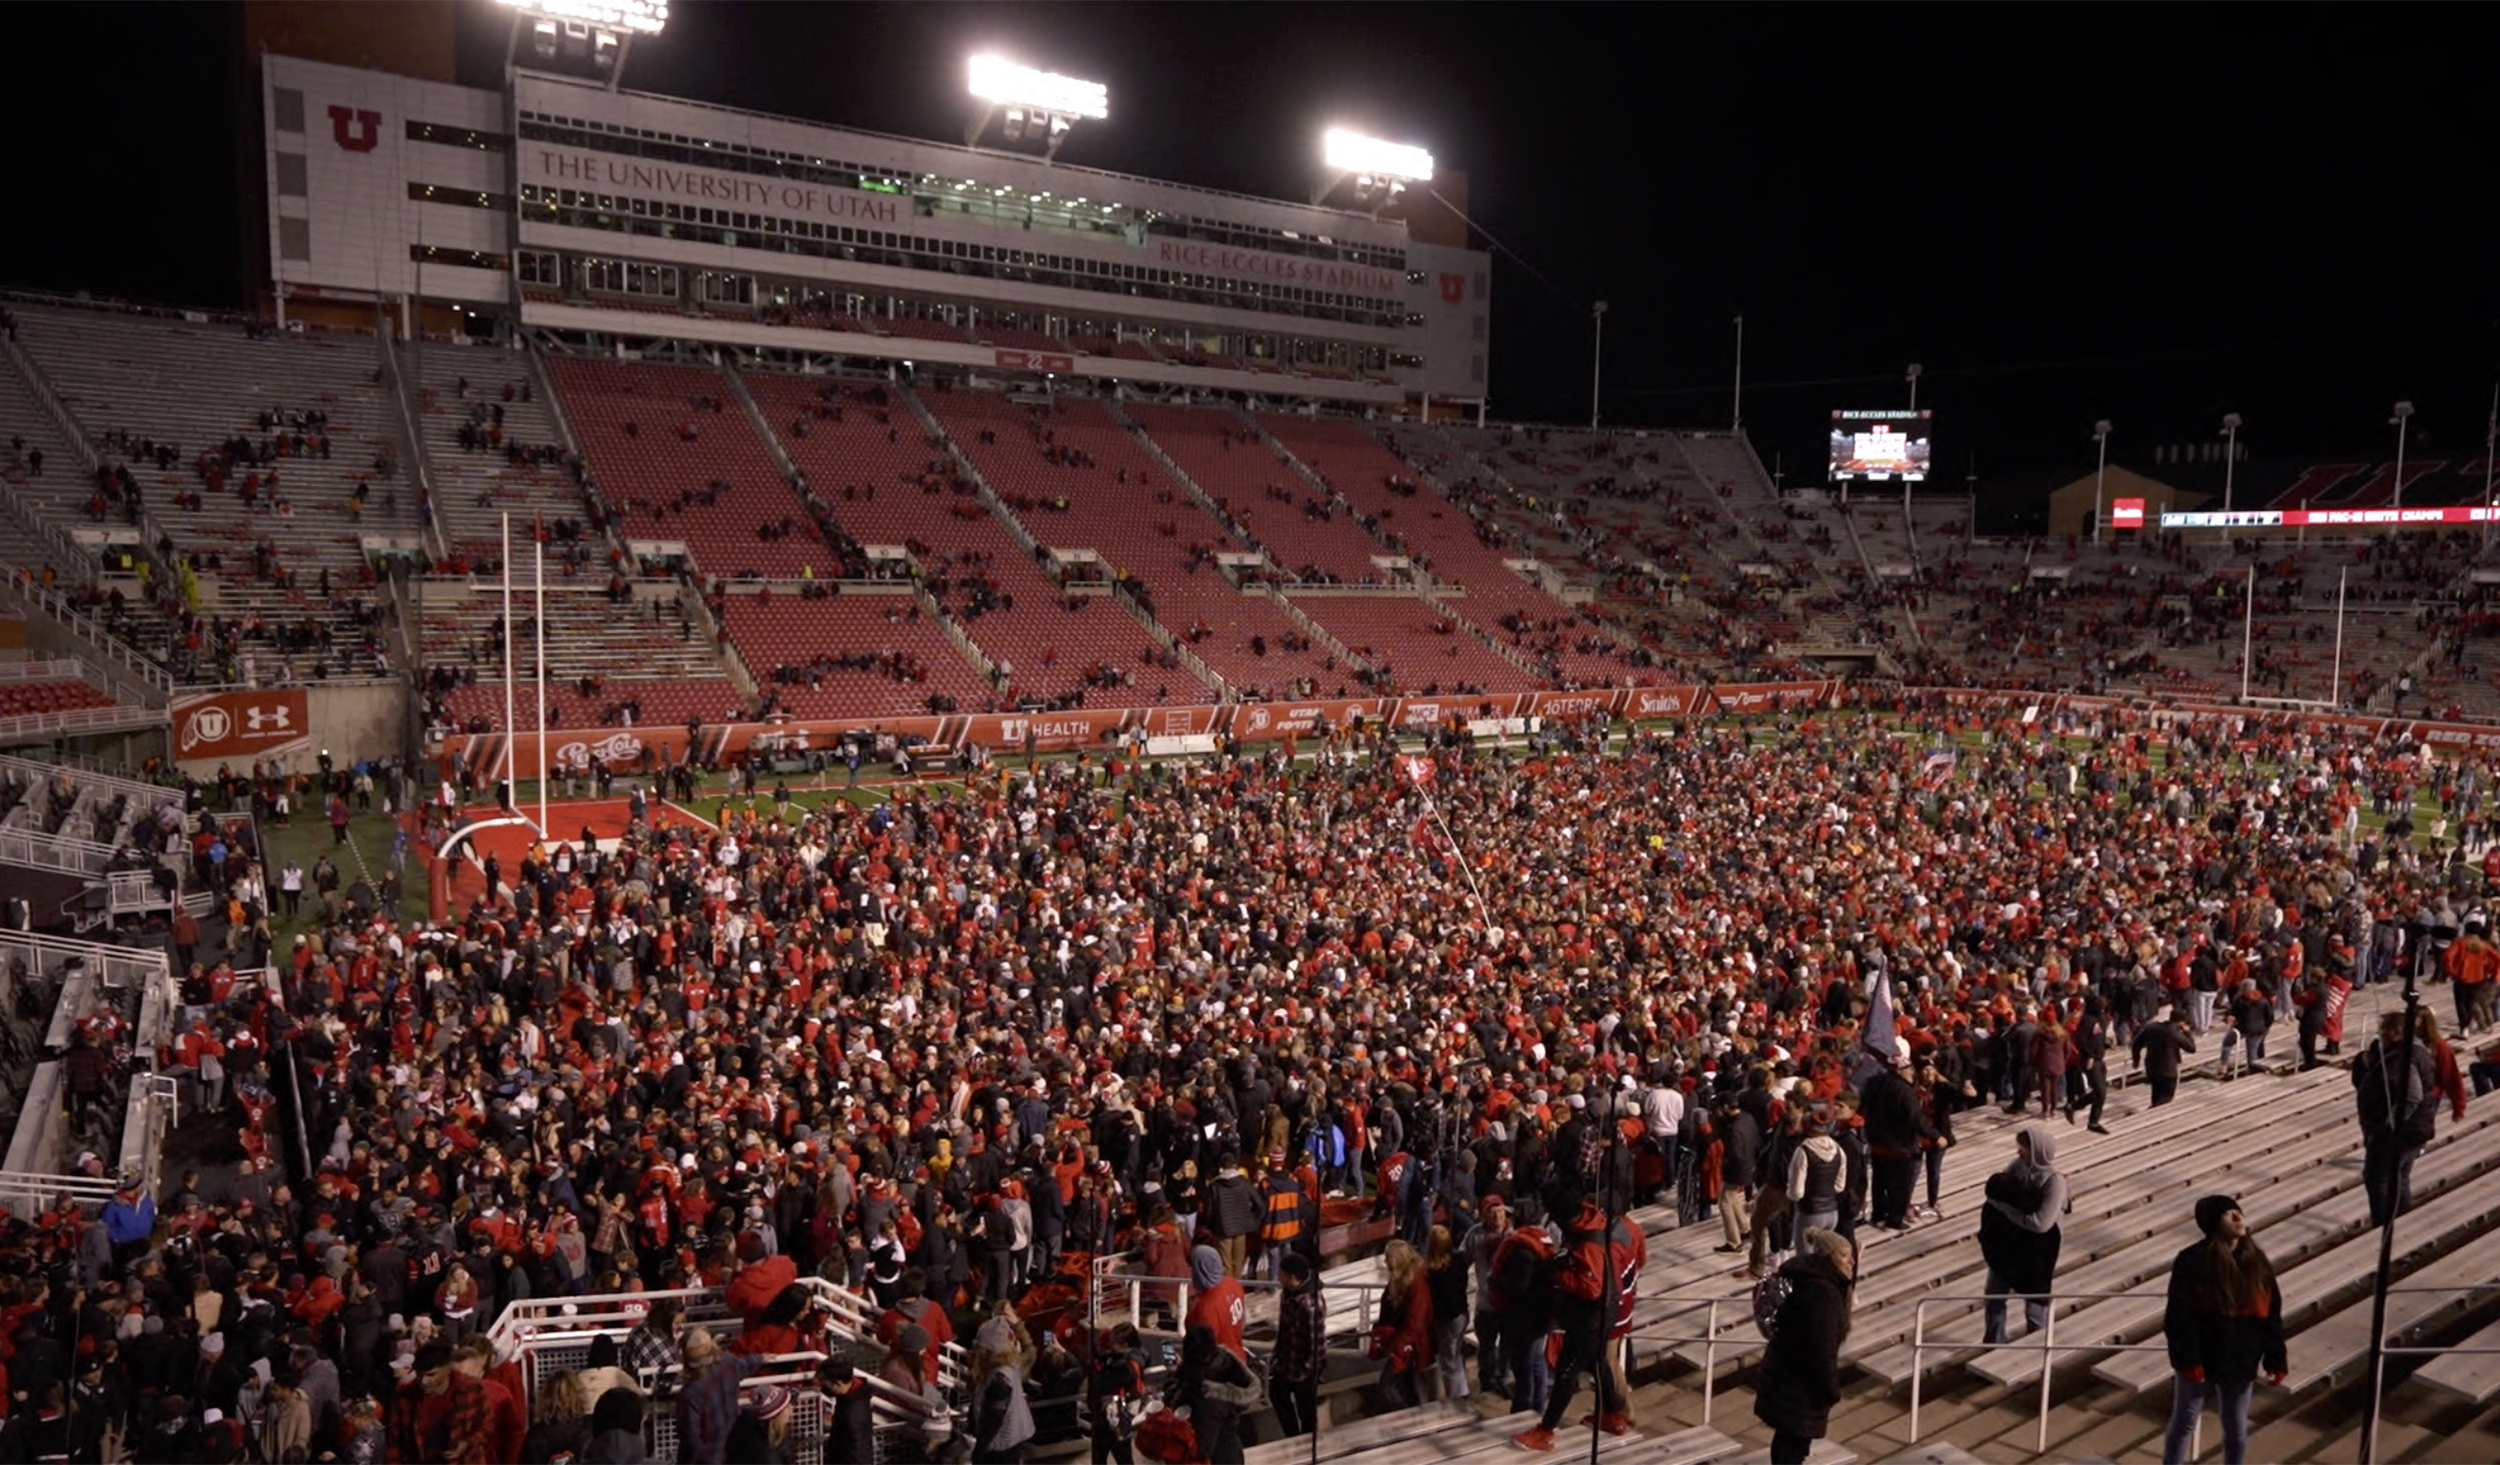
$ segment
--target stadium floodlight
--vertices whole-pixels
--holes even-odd
[[[967,127],[966,145],[976,145],[993,120],[1003,118],[1001,133],[1005,141],[1027,148],[1037,148],[1052,160],[1078,120],[1103,120],[1108,118],[1107,88],[1103,84],[1034,69],[992,54],[973,55],[969,63],[969,92],[981,103]]]
[[[574,21],[621,37],[632,34],[658,35],[664,29],[668,16],[668,0],[499,0],[508,8],[544,19]]]
[[[1108,118],[1107,89],[1104,84],[1037,70],[995,55],[985,54],[972,57],[969,64],[970,94],[989,103],[1072,119],[1103,120]]]
[[[534,58],[543,64],[565,59],[574,65],[587,64],[612,92],[621,84],[625,62],[635,35],[658,35],[666,27],[668,0],[498,0],[515,15],[513,34],[507,57],[507,75],[518,53],[523,27],[530,29]]]
[[[1366,175],[1401,185],[1406,182],[1428,182],[1435,176],[1431,152],[1420,147],[1386,142],[1343,128],[1329,128],[1323,136],[1324,161],[1331,170],[1341,174]]]

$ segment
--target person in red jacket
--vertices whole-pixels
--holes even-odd
[[[1607,1216],[1594,1200],[1584,1201],[1566,1231],[1567,1249],[1556,1277],[1556,1303],[1563,1334],[1562,1354],[1554,1372],[1547,1403],[1539,1424],[1513,1437],[1516,1445],[1532,1452],[1550,1452],[1583,1370],[1596,1378],[1598,1422],[1609,1434],[1624,1435],[1631,1429],[1627,1397],[1617,1390],[1614,1371],[1603,1363],[1610,1339],[1629,1319],[1629,1310],[1640,1267],[1638,1229],[1619,1219],[1610,1228]],[[1613,1289],[1614,1309],[1608,1309],[1609,1287]]]
[[[2432,1051],[2437,1094],[2450,1100],[2454,1120],[2461,1122],[2465,1118],[2468,1090],[2453,1047],[2441,1034],[2435,1015],[2427,1006],[2417,1011],[2417,1039]]]
[[[1192,1292],[1183,1330],[1205,1325],[1213,1332],[1218,1343],[1246,1362],[1248,1357],[1242,1336],[1246,1315],[1246,1297],[1240,1282],[1226,1273],[1221,1255],[1214,1247],[1201,1244],[1190,1250]]]
[[[1410,1407],[1421,1402],[1421,1383],[1426,1366],[1433,1359],[1435,1311],[1422,1257],[1412,1245],[1401,1239],[1389,1241],[1384,1257],[1387,1280],[1371,1352],[1382,1361],[1381,1391],[1392,1407]]]
[[[896,1348],[905,1328],[915,1326],[921,1329],[928,1340],[923,1353],[921,1378],[934,1378],[945,1346],[953,1339],[952,1327],[945,1309],[926,1298],[927,1278],[925,1271],[917,1266],[906,1269],[899,1283],[895,1305],[880,1315],[877,1327],[878,1342],[890,1349]]]
[[[749,1231],[741,1234],[737,1246],[741,1267],[723,1294],[723,1302],[742,1322],[751,1324],[798,1275],[796,1263],[786,1255],[768,1254],[760,1233]]]

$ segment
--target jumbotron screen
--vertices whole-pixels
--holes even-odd
[[[1835,410],[1831,416],[1829,481],[1923,481],[1927,475],[1931,456],[1930,435],[1932,413],[1926,410]]]

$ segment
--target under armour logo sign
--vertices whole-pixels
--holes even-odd
[[[291,709],[284,705],[269,707],[250,707],[245,710],[248,732],[256,733],[268,728],[291,730]]]
[[[327,109],[333,124],[335,140],[342,149],[358,152],[370,152],[377,147],[382,117],[378,111],[352,108],[334,104]]]

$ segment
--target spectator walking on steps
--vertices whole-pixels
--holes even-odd
[[[1830,1409],[1840,1399],[1839,1352],[1848,1335],[1855,1265],[1855,1247],[1839,1233],[1815,1227],[1807,1232],[1803,1251],[1779,1269],[1789,1291],[1774,1317],[1756,1386],[1755,1416],[1774,1431],[1769,1456],[1772,1465],[1803,1465],[1814,1442],[1828,1435]]]
[[[2272,1264],[2252,1235],[2235,1199],[2211,1194],[2197,1201],[2194,1214],[2202,1239],[2178,1252],[2172,1270],[2163,1330],[2174,1375],[2174,1404],[2164,1441],[2164,1465],[2187,1465],[2190,1441],[2209,1399],[2223,1422],[2223,1465],[2243,1465],[2247,1455],[2250,1409],[2255,1381],[2261,1370],[2277,1385],[2289,1373],[2281,1294]]]
[[[2069,1205],[2068,1181],[2054,1166],[2055,1142],[2046,1127],[2029,1124],[2016,1135],[2016,1159],[1988,1179],[1979,1236],[1982,1255],[1986,1262],[1984,1340],[1991,1345],[2007,1342],[2007,1294],[2022,1296],[2027,1332],[2046,1328],[2049,1316],[2049,1294],[2062,1241],[2062,1217]]]
[[[2135,1061],[2146,1075],[2151,1091],[2150,1106],[2166,1106],[2176,1095],[2182,1055],[2196,1051],[2195,1036],[2174,1009],[2157,1016],[2155,1021],[2139,1029],[2130,1046]]]
[[[2410,1207],[2410,1174],[2415,1157],[2434,1135],[2439,1084],[2432,1050],[2408,1030],[2402,1010],[2384,1014],[2378,1039],[2350,1071],[2364,1140],[2364,1182],[2373,1226],[2381,1226]]]
[[[1615,1376],[1603,1361],[1616,1325],[1637,1292],[1641,1233],[1625,1219],[1612,1222],[1594,1199],[1582,1201],[1566,1230],[1565,1247],[1555,1261],[1552,1288],[1562,1335],[1561,1349],[1539,1424],[1513,1437],[1520,1449],[1545,1453],[1555,1449],[1555,1434],[1565,1418],[1582,1372],[1593,1375],[1597,1396],[1596,1421],[1608,1434],[1623,1435],[1631,1430],[1628,1401],[1618,1393]]]

